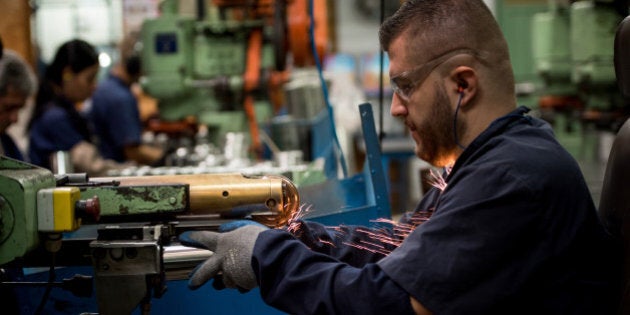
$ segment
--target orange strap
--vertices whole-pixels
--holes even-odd
[[[247,62],[244,77],[244,89],[245,97],[243,106],[247,117],[250,130],[250,134],[252,141],[252,148],[257,155],[261,159],[262,149],[257,121],[254,106],[254,99],[251,92],[259,85],[262,50],[262,29],[255,29],[250,34],[247,55]]]
[[[288,3],[287,12],[287,18],[289,42],[289,48],[293,57],[293,62],[296,67],[314,66],[315,62],[310,40],[310,31],[311,19],[309,15],[309,4],[308,0],[293,0]],[[315,47],[320,58],[320,62],[323,58],[328,44],[328,32],[327,9],[326,0],[313,0],[313,15],[315,28],[314,33]]]

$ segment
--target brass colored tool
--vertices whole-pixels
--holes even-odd
[[[294,184],[286,177],[275,175],[251,177],[236,173],[232,174],[209,174],[142,176],[134,177],[108,177],[107,180],[119,182],[121,187],[128,186],[138,186],[176,184],[189,184],[189,193],[190,213],[194,215],[213,214],[219,214],[223,216],[237,216],[245,214],[249,214],[258,221],[269,226],[277,227],[286,224],[292,214],[296,212],[299,206],[299,196],[298,191]],[[93,181],[100,181],[96,177]]]

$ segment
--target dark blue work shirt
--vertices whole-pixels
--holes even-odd
[[[24,158],[22,153],[17,146],[13,140],[8,134],[4,133],[0,134],[0,141],[3,148],[4,154],[6,156],[17,160],[24,161]]]
[[[31,163],[50,169],[50,158],[51,154],[57,151],[69,151],[77,144],[82,141],[90,141],[90,136],[86,129],[79,126],[78,121],[80,114],[74,110],[75,118],[71,117],[67,110],[51,103],[45,112],[37,119],[33,122],[29,131],[30,138],[29,149],[29,157]]]
[[[256,243],[252,264],[257,275],[263,299],[271,305],[293,314],[317,313],[338,314],[389,314],[410,313],[409,296],[413,296],[435,314],[612,314],[615,303],[617,280],[620,276],[619,261],[611,240],[600,223],[590,194],[577,163],[557,142],[550,127],[542,121],[525,115],[526,108],[519,109],[495,121],[466,148],[445,179],[447,185],[444,191],[434,187],[423,199],[415,211],[433,210],[431,218],[413,231],[398,248],[382,259],[372,253],[343,248],[347,240],[365,238],[366,233],[353,233],[354,229],[348,230],[338,239],[330,238],[331,232],[314,223],[304,224],[304,230],[297,234],[301,241],[284,231],[274,230],[262,232]],[[321,237],[336,244],[326,249],[308,244]]]
[[[98,86],[92,97],[92,106],[88,116],[93,126],[95,134],[98,138],[98,145],[100,152],[104,158],[111,159],[120,162],[127,161],[124,152],[124,147],[128,145],[135,145],[140,144],[141,140],[142,128],[137,101],[135,97],[132,93],[129,86],[115,76],[109,74]]]

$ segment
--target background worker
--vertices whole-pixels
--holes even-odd
[[[92,141],[93,137],[86,120],[76,107],[91,96],[96,86],[96,77],[99,70],[98,56],[94,46],[82,40],[76,39],[62,44],[58,49],[53,60],[47,67],[38,91],[33,115],[29,123],[29,156],[32,163],[44,167],[52,169],[50,158],[52,154],[58,151],[69,151],[70,159],[74,172],[85,172],[92,176],[106,175],[107,170],[125,166],[102,158]]]
[[[141,75],[141,64],[139,56],[134,48],[136,42],[134,36],[130,36],[121,42],[119,51],[120,55],[119,61],[115,64],[104,80],[100,82],[92,97],[91,105],[88,116],[99,139],[98,147],[103,157],[114,160],[118,162],[133,161],[139,164],[152,165],[161,160],[164,154],[161,148],[142,143],[143,124],[140,117],[137,98],[133,93],[131,88],[133,84],[137,83]]]
[[[4,155],[19,160],[24,160],[24,156],[18,147],[15,142],[7,132],[7,128],[18,121],[18,115],[20,110],[25,107],[27,100],[35,93],[37,86],[36,77],[32,70],[25,60],[13,51],[6,49],[0,58],[0,140],[1,144],[0,149],[0,155]]]
[[[201,231],[184,233],[179,237],[183,244],[212,250],[214,254],[193,272],[188,286],[195,289],[214,277],[214,287],[260,288],[261,296],[269,304],[290,314],[514,314],[613,314],[617,296],[617,283],[620,276],[619,260],[614,242],[600,224],[594,204],[577,163],[555,139],[551,127],[541,120],[527,115],[527,108],[517,108],[514,81],[507,44],[491,12],[481,0],[408,0],[380,28],[380,41],[390,60],[389,70],[394,92],[390,112],[407,126],[416,146],[415,155],[436,166],[445,167],[444,182],[429,191],[414,212],[402,220],[412,228],[400,234],[349,227],[330,229],[312,222],[295,222],[286,230],[249,225],[224,233]],[[419,225],[414,220],[415,215],[427,211],[433,213],[429,220]]]
[[[18,122],[18,113],[25,105],[28,99],[35,93],[37,84],[35,75],[29,65],[15,52],[7,49],[3,49],[2,42],[0,39],[0,154],[18,160],[24,160],[24,156],[10,135],[6,132],[9,126]],[[19,308],[14,289],[2,287],[0,290],[0,304],[3,305],[3,311],[10,314],[17,313]],[[21,268],[5,267],[2,275],[7,278],[5,280],[14,281],[24,275]]]

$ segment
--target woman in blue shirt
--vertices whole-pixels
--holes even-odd
[[[82,40],[75,39],[67,42],[60,46],[51,64],[47,67],[37,94],[35,109],[29,125],[30,140],[29,155],[31,163],[51,169],[50,157],[55,151],[69,151],[72,166],[76,172],[85,172],[91,175],[103,175],[109,169],[118,165],[112,161],[105,160],[100,156],[96,147],[91,140],[92,136],[87,121],[77,109],[76,105],[88,99],[92,94],[96,86],[96,77],[99,70],[98,55],[96,49],[90,44]]]

